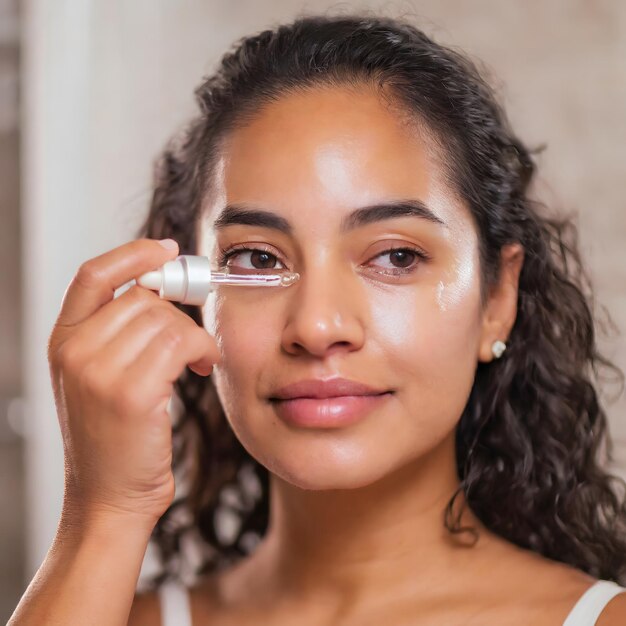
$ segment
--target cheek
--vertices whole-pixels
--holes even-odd
[[[385,351],[398,362],[404,363],[406,369],[437,376],[457,361],[461,365],[475,360],[480,327],[479,296],[478,276],[470,263],[446,274],[445,279],[411,289],[398,290],[393,293],[374,293],[370,296],[371,306],[371,334]]]
[[[397,398],[409,420],[405,424],[424,444],[430,436],[433,443],[445,435],[458,420],[466,404],[474,381],[480,335],[480,303],[478,266],[470,256],[452,266],[446,273],[426,278],[413,289],[408,288],[388,293],[379,292],[371,297],[371,336],[378,344],[377,352],[383,357],[388,384],[398,388]]]
[[[253,297],[247,298],[241,294],[221,295],[219,291],[208,299],[203,311],[204,327],[215,337],[220,353],[220,362],[214,367],[214,379],[219,390],[224,389],[223,401],[234,402],[231,398],[245,399],[255,394],[258,377],[272,362],[271,357],[275,355],[280,338],[279,315],[269,313],[269,308]]]

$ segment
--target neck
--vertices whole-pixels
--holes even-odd
[[[451,534],[444,526],[444,509],[459,485],[454,454],[453,434],[429,455],[404,466],[375,483],[359,489],[314,491],[300,489],[272,474],[270,488],[270,522],[267,534],[250,561],[255,564],[255,579],[263,581],[265,594],[270,586],[281,595],[327,594],[358,599],[381,593],[383,585],[396,590],[401,584],[434,588],[444,582],[448,584],[469,552],[477,553],[478,544],[468,549],[472,536]],[[465,507],[460,526],[473,526],[483,539],[485,531],[479,520]],[[462,492],[455,503],[455,511],[460,511]]]

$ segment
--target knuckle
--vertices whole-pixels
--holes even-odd
[[[82,367],[78,380],[81,390],[89,395],[99,397],[105,395],[105,384],[100,369],[96,364],[92,362]]]
[[[59,346],[55,348],[49,345],[48,357],[51,364],[64,370],[71,370],[78,369],[82,360],[81,350],[71,340],[67,340]]]
[[[75,276],[75,281],[82,286],[86,288],[93,288],[104,282],[105,273],[102,268],[94,259],[90,259],[81,264],[78,269]]]
[[[174,312],[164,307],[156,306],[150,308],[145,311],[144,315],[146,316],[150,323],[156,326],[162,326],[172,322],[175,318]]]
[[[184,339],[184,335],[180,328],[169,326],[164,329],[159,333],[158,338],[159,343],[162,350],[170,352],[174,352],[182,346]]]
[[[137,392],[130,387],[126,386],[118,390],[114,399],[113,403],[116,413],[123,415],[136,414],[140,409],[140,403]]]
[[[136,284],[130,287],[127,291],[125,295],[130,299],[134,301],[145,303],[153,302],[156,295],[151,291],[140,286]]]

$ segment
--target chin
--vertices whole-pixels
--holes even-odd
[[[372,464],[372,458],[366,458],[365,454],[358,455],[356,459],[353,453],[330,457],[327,453],[322,456],[311,453],[293,455],[289,460],[278,457],[264,458],[254,455],[256,459],[278,478],[300,489],[317,491],[330,490],[356,489],[366,487],[383,478],[388,472]]]

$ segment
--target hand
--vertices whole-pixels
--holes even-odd
[[[83,516],[109,511],[138,516],[156,522],[174,499],[174,479],[171,469],[172,453],[171,420],[167,410],[174,383],[187,365],[199,375],[209,375],[219,359],[218,348],[212,336],[180,310],[151,291],[136,285],[114,300],[113,294],[118,287],[176,257],[179,247],[167,249],[155,240],[143,239],[130,242],[83,263],[66,291],[59,316],[49,339],[48,356],[57,412],[62,433],[65,459],[65,490],[64,513]]]

